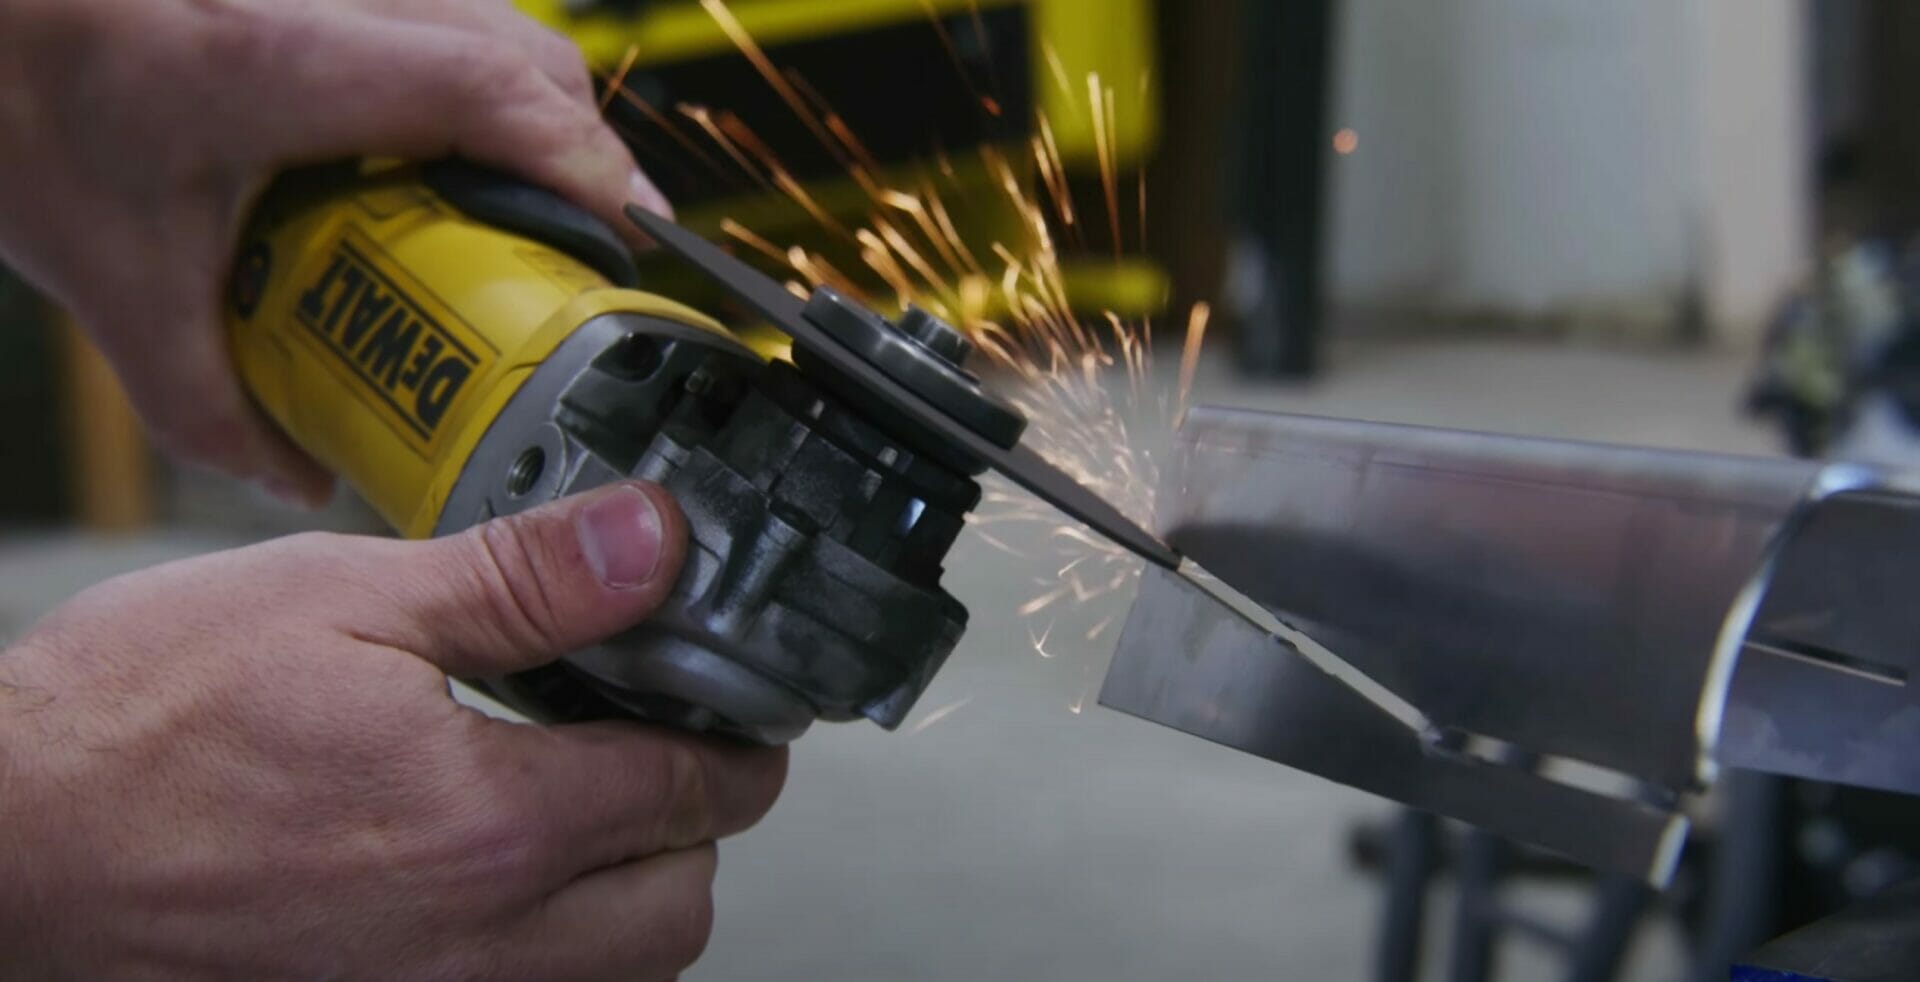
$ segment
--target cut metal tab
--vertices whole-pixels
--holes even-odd
[[[1587,864],[1630,872],[1658,885],[1670,878],[1688,827],[1685,817],[1674,809],[1598,794],[1518,768],[1436,745],[1274,636],[1265,633],[1184,578],[1165,570],[1147,569],[1099,698],[1101,704],[1344,784],[1466,821],[1561,853]]]

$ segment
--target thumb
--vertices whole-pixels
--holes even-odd
[[[393,543],[395,560],[379,573],[388,589],[376,623],[353,625],[357,634],[414,653],[454,676],[498,675],[538,666],[566,653],[600,641],[642,620],[666,598],[679,574],[686,547],[685,520],[665,489],[650,483],[624,482],[566,498],[527,512],[491,521],[452,536],[425,542]]]

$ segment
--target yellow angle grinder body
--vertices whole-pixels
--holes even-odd
[[[691,529],[687,563],[668,603],[654,618],[603,644],[517,676],[473,681],[531,717],[549,720],[637,717],[767,744],[790,741],[818,718],[899,724],[962,635],[968,611],[940,586],[943,559],[979,497],[978,464],[867,415],[844,379],[756,355],[708,317],[642,289],[631,255],[613,232],[555,195],[455,161],[423,165],[338,165],[289,173],[264,197],[236,258],[229,303],[230,346],[253,397],[298,445],[336,472],[405,536],[440,535],[628,476],[659,482],[675,494]]]

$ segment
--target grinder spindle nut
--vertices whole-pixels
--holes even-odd
[[[1011,450],[1025,430],[1026,420],[1015,408],[984,390],[978,377],[965,369],[964,363],[974,347],[960,332],[921,308],[910,307],[896,324],[825,286],[816,289],[804,308],[803,316],[877,369],[996,446]]]

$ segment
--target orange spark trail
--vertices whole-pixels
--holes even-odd
[[[1153,366],[1153,323],[1104,309],[1096,316],[1067,291],[1060,237],[1084,254],[1089,223],[1073,186],[1050,114],[1035,108],[1035,132],[1018,144],[976,150],[988,192],[982,200],[943,201],[941,194],[971,188],[951,157],[938,147],[915,177],[883,176],[871,154],[824,96],[796,73],[777,69],[720,0],[702,0],[702,6],[865,194],[866,208],[829,214],[742,120],[692,107],[680,107],[749,176],[798,203],[817,225],[849,240],[868,289],[901,305],[918,304],[945,316],[975,340],[982,364],[1022,383],[1008,397],[1029,420],[1027,445],[1137,521],[1150,522],[1159,470],[1151,450],[1135,438],[1170,425],[1191,398],[1210,311],[1203,303],[1189,311],[1176,386]],[[1092,642],[1109,637],[1119,620],[1111,605],[1137,576],[1141,563],[1128,552],[1072,523],[1000,478],[988,478],[980,507],[965,520],[981,541],[1052,571],[1016,613],[1043,622],[1028,633],[1041,657],[1053,657],[1065,637]],[[1088,73],[1083,96],[1075,92],[1058,52],[1043,42],[1046,65],[1073,119],[1088,116],[1114,257],[1124,257],[1122,195],[1134,197],[1141,245],[1148,235],[1145,167],[1132,172],[1135,188],[1122,192],[1116,94],[1097,73]],[[790,272],[787,287],[799,296],[811,285],[854,286],[821,252],[764,237],[729,219],[721,228],[726,235]],[[970,91],[974,85],[932,0],[921,0]],[[955,215],[991,229],[995,236],[970,239]],[[1152,82],[1144,73],[1139,80],[1143,106]],[[1093,666],[1084,659],[1074,667],[1085,679]],[[1091,693],[1085,690],[1070,708],[1078,711]],[[972,0],[976,32],[985,29]]]
[[[1043,42],[1043,53],[1050,72],[1056,84],[1069,105],[1078,108],[1073,98],[1073,88],[1069,81],[1064,65],[1059,56],[1057,51],[1050,42]]]
[[[723,218],[719,227],[723,233],[740,241],[777,262],[784,262],[788,259],[786,254],[767,240],[759,236],[731,218]]]
[[[929,179],[923,189],[923,194],[932,211],[943,237],[951,244],[973,275],[984,278],[986,274],[984,269],[956,228],[946,208],[943,200]]]
[[[823,123],[839,143],[852,157],[860,169],[870,173],[878,173],[880,165],[863,143],[846,123],[844,119],[822,95],[797,72],[789,70],[782,73],[799,93],[809,101],[821,115]]]
[[[989,115],[997,117],[1001,115],[1002,109],[998,100],[981,92],[966,68],[957,46],[931,0],[919,0],[922,10],[938,36],[956,74],[967,87],[972,97]],[[997,92],[997,82],[994,87]]]
[[[908,729],[908,734],[912,735],[920,733],[937,724],[972,701],[973,696],[964,697],[942,706],[930,712],[922,719]]]
[[[1210,316],[1210,306],[1202,301],[1191,308],[1180,368],[1180,378],[1175,406],[1177,414],[1183,415],[1188,405],[1202,345]]]
[[[618,94],[625,91],[624,84],[638,57],[639,49],[637,45],[630,45],[624,54],[620,63],[615,71],[610,77],[598,105],[599,110],[604,113]]]
[[[1063,225],[1071,229],[1075,226],[1073,202],[1067,181],[1064,165],[1049,118],[1044,111],[1036,110],[1039,146],[1036,153],[1043,178],[1048,184],[1048,189],[1053,195]]]
[[[750,176],[756,183],[769,190],[774,190],[773,186],[715,122],[710,111],[704,106],[682,103],[676,107],[678,111],[692,120],[739,166],[740,170]]]
[[[1144,251],[1149,246],[1148,227],[1147,195],[1148,189],[1147,174],[1148,166],[1143,159],[1138,165],[1137,181],[1138,247]],[[1138,105],[1146,107],[1151,91],[1151,70],[1143,70],[1141,74]]]
[[[722,0],[700,0],[702,6],[768,83],[830,153],[841,159],[842,166],[854,163],[842,157],[843,151],[836,143],[830,132],[807,105],[805,101],[771,61]]]
[[[1116,261],[1121,260],[1123,245],[1121,239],[1117,189],[1117,180],[1112,131],[1112,92],[1101,85],[1098,73],[1090,73],[1087,78],[1101,182],[1106,201],[1113,250]]]
[[[729,138],[731,145],[740,147],[770,175],[773,186],[801,206],[817,223],[843,237],[850,237],[849,231],[819,205],[801,183],[796,180],[782,162],[749,127],[731,112],[725,112],[713,120],[714,127]]]
[[[660,128],[716,175],[724,175],[727,170],[701,147],[668,117],[635,93],[622,88],[611,92],[639,111]]]
[[[1003,91],[1001,87],[994,60],[990,54],[985,60],[989,89],[994,94],[992,98],[983,100],[983,105],[991,115],[997,116],[1001,114],[999,98]],[[968,0],[972,23],[979,43],[983,49],[990,49],[991,43],[978,0]]]

